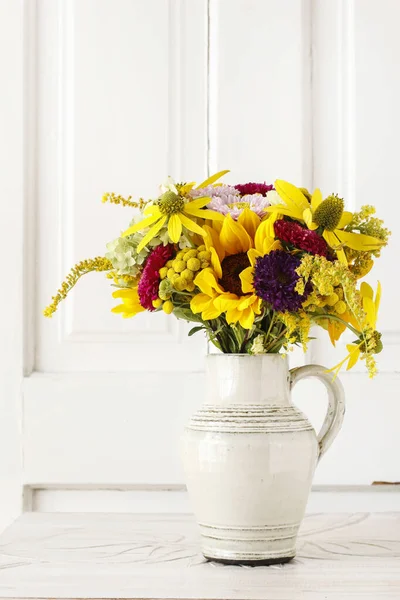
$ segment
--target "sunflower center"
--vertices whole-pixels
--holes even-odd
[[[344,208],[344,200],[335,195],[330,195],[321,203],[315,211],[313,217],[313,221],[328,231],[333,231],[338,225],[342,216]]]
[[[235,208],[244,209],[249,207],[249,203],[247,202],[232,202],[234,203],[229,203],[227,204],[228,208],[232,209]]]
[[[223,259],[221,264],[222,272],[222,276],[219,281],[224,290],[230,292],[239,296],[243,296],[242,285],[240,278],[240,273],[245,269],[250,266],[250,262],[246,253],[241,253],[229,256]]]
[[[162,194],[158,200],[158,204],[160,211],[163,215],[170,215],[181,212],[184,207],[184,202],[183,198],[176,194],[172,191],[168,191]]]

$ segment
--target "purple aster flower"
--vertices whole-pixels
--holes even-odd
[[[293,312],[299,310],[311,291],[311,284],[308,282],[305,287],[305,292],[302,296],[294,290],[300,276],[295,272],[301,262],[299,258],[280,250],[275,250],[264,256],[257,259],[255,267],[254,278],[254,288],[258,296],[270,304],[274,310],[282,312],[289,311]]]

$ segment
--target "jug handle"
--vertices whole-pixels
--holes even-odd
[[[291,369],[289,376],[290,389],[292,390],[295,384],[302,379],[311,377],[315,377],[323,383],[328,393],[328,407],[326,416],[321,429],[317,437],[319,449],[318,461],[333,442],[341,428],[345,411],[345,404],[343,387],[340,381],[337,377],[333,379],[332,373],[328,373],[326,368],[320,365],[307,365],[300,367]]]

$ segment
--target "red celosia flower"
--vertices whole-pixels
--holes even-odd
[[[270,191],[274,189],[273,185],[268,185],[264,182],[265,183],[258,183],[250,182],[245,184],[238,184],[234,186],[240,193],[241,195],[254,194],[258,193],[264,196]]]
[[[327,254],[327,244],[323,238],[314,231],[306,229],[294,222],[287,221],[283,220],[277,220],[274,224],[275,234],[280,240],[291,244],[297,248],[304,250],[313,254],[317,254],[325,257]]]
[[[174,246],[170,244],[165,246],[161,245],[155,247],[148,257],[145,264],[138,286],[138,292],[140,304],[146,309],[150,311],[155,310],[153,306],[152,301],[157,299],[160,279],[159,275],[159,271],[173,255],[174,251]]]

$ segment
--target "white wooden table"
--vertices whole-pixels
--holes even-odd
[[[319,514],[306,517],[299,537],[297,557],[290,564],[267,567],[234,567],[206,562],[199,552],[197,530],[192,517],[187,515],[171,516],[154,515],[25,513],[0,538],[0,598],[54,598],[207,599],[273,600],[332,599],[400,599],[400,513]]]

